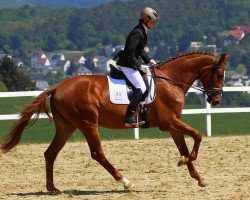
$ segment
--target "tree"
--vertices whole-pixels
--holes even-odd
[[[155,1],[141,0],[126,0],[121,1],[114,1],[114,3],[104,6],[86,9],[64,8],[58,8],[25,6],[15,9],[4,9],[0,10],[0,49],[7,53],[20,57],[26,64],[30,63],[27,57],[33,49],[42,49],[51,51],[56,50],[84,50],[94,49],[94,53],[98,53],[102,47],[108,45],[112,46],[123,44],[126,36],[131,29],[137,22],[138,13],[143,6],[151,6],[159,12],[160,18],[155,29],[149,31],[149,35],[148,46],[157,46],[159,55],[155,55],[159,59],[165,59],[169,56],[174,56],[190,50],[188,48],[191,41],[198,41],[207,44],[216,44],[219,51],[231,54],[230,62],[231,66],[235,69],[237,65],[242,64],[246,66],[250,75],[249,59],[250,43],[250,36],[246,35],[238,44],[231,44],[225,48],[223,42],[232,26],[241,24],[249,25],[250,17],[249,12],[250,0],[233,0],[235,1],[223,0],[219,1],[213,0],[208,1],[204,0],[174,1],[159,0]],[[60,5],[80,5],[79,0],[69,1],[63,0]],[[50,1],[46,0],[47,5],[52,5],[56,0]],[[31,0],[24,0],[21,2],[31,2]],[[87,2],[87,0],[81,0],[81,2]],[[37,1],[33,5],[38,5]],[[88,2],[96,2],[94,1],[88,0]],[[205,34],[207,39],[203,39]],[[46,1],[38,0],[44,3]]]
[[[223,99],[221,104],[224,105],[238,106],[243,107],[241,106],[248,107],[250,106],[250,94],[241,92],[229,92],[231,93],[227,93],[223,94]]]
[[[0,92],[7,92],[9,90],[7,88],[1,80],[0,82]]]
[[[247,74],[250,75],[250,50],[248,50],[242,57],[242,62],[245,63],[247,71]]]
[[[70,65],[70,66],[67,71],[66,74],[68,76],[72,76],[78,73],[77,72],[77,71],[79,68],[78,64],[77,66],[73,61]]]
[[[22,39],[21,40],[20,35],[14,35],[9,38],[11,38],[12,48],[15,49],[21,49],[22,45],[22,41],[21,43]]]
[[[46,77],[46,79],[49,84],[49,85],[53,85],[58,83],[64,80],[66,77],[63,71],[64,70],[59,70],[56,74],[51,72],[52,71],[49,71]]]
[[[194,93],[188,93],[188,94],[185,99],[186,104],[193,104],[200,105],[204,105],[204,99],[203,95],[198,94]]]
[[[46,80],[49,84],[50,85],[54,85],[55,84],[54,77],[55,79],[55,75],[50,71],[47,73]]]
[[[65,74],[63,70],[58,70],[55,76],[55,83],[60,83],[62,81],[66,78]]]
[[[204,40],[203,36],[204,34],[200,28],[201,27],[195,26],[188,26],[186,30],[186,32],[183,36],[179,41],[179,48],[180,52],[182,52],[186,51],[186,50],[189,46],[191,42],[196,41],[202,41]]]
[[[55,35],[49,35],[48,38],[47,46],[46,50],[49,51],[53,51],[58,49],[58,41]]]
[[[30,77],[23,73],[23,71],[19,70],[12,60],[6,56],[6,58],[5,56],[0,64],[0,74],[2,78],[2,81],[9,91],[22,91],[33,90],[35,89],[35,85],[32,81]]]
[[[247,70],[247,68],[243,65],[241,64],[237,66],[236,70],[237,74],[246,74]]]

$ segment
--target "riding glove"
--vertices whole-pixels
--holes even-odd
[[[141,70],[145,73],[146,73],[150,72],[149,67],[150,66],[145,65],[141,65],[140,70]]]
[[[157,64],[155,60],[153,59],[151,59],[150,62],[151,65],[156,65]]]

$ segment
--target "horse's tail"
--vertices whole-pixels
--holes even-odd
[[[32,103],[24,107],[20,114],[20,118],[16,121],[8,135],[7,135],[5,143],[0,146],[0,148],[4,153],[8,152],[18,144],[22,135],[23,131],[25,127],[30,127],[35,123],[39,116],[39,114],[44,113],[51,119],[52,118],[49,113],[49,108],[47,100],[47,97],[52,94],[56,92],[56,87],[52,87],[43,92],[32,101]],[[35,115],[33,119],[31,119],[34,113]]]

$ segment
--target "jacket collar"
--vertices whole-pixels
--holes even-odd
[[[142,25],[144,29],[146,34],[147,34],[148,29],[146,25],[142,23]]]

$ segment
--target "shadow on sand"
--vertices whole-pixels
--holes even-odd
[[[125,194],[133,192],[138,193],[149,193],[153,192],[162,193],[167,193],[168,191],[149,190],[145,191],[141,190],[106,190],[102,191],[92,190],[88,190],[84,191],[80,190],[66,190],[61,193],[61,194],[65,194],[73,197],[74,196],[81,196],[96,195],[96,196],[100,195],[109,194]],[[52,194],[48,192],[30,192],[28,193],[13,193],[9,195],[13,195],[18,196],[20,197],[31,196],[49,196]]]
[[[80,196],[95,195],[112,194],[124,194],[132,192],[133,191],[125,190],[109,190],[103,191],[91,190],[87,191],[75,190],[67,190],[62,192],[61,194],[65,194],[75,196]],[[44,192],[40,191],[42,192],[37,192],[19,193],[12,193],[9,195],[20,196],[18,197],[33,196],[49,196],[52,194],[48,192]]]

